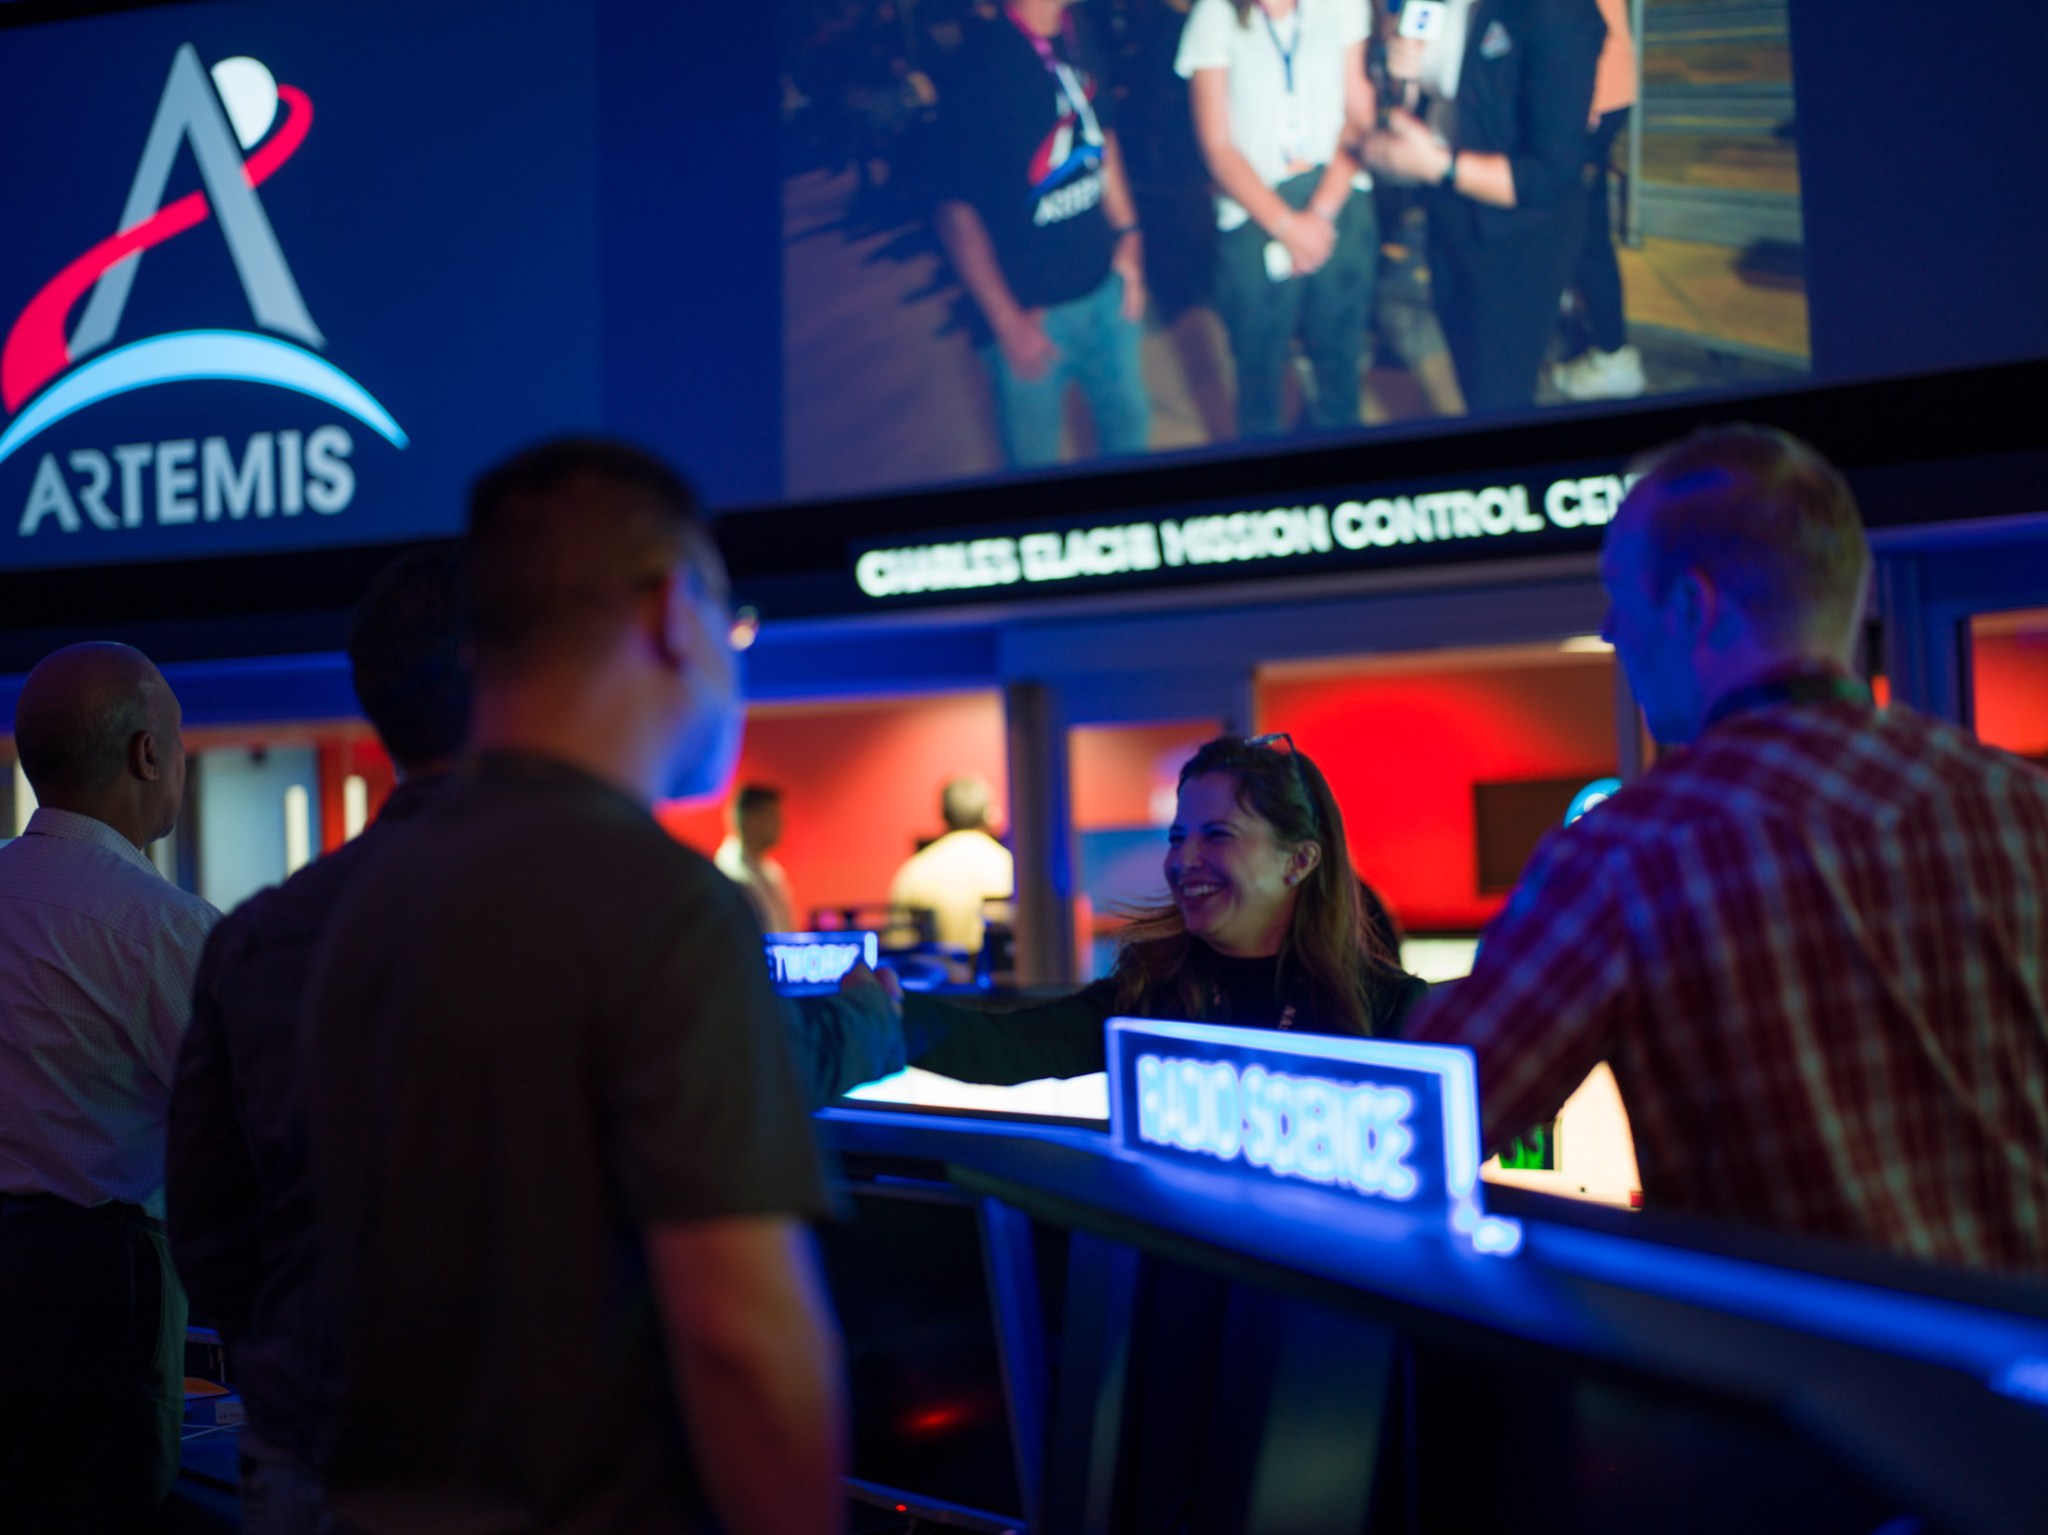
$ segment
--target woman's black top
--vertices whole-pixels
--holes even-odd
[[[1106,977],[1061,1000],[1000,1012],[920,993],[905,996],[903,1019],[909,1063],[962,1081],[999,1084],[1092,1074],[1106,1069],[1105,1022],[1118,1013],[1115,980]],[[1277,985],[1279,958],[1240,959],[1222,955],[1197,941],[1189,962],[1200,965],[1211,986],[1211,1005],[1203,1021],[1252,1027],[1349,1034],[1355,1030],[1334,1020],[1320,1025],[1305,987],[1296,985],[1284,996]],[[1427,992],[1427,983],[1396,968],[1375,974],[1369,988],[1372,1034],[1397,1038],[1406,1015]]]

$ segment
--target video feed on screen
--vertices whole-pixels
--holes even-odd
[[[1782,387],[1811,371],[1787,5],[1681,6],[1625,0],[1587,0],[1546,31],[1452,0],[784,0],[781,60],[786,495],[800,501],[1195,450],[1333,441],[1387,427],[1526,416],[1559,404]]]

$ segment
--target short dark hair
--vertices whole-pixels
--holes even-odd
[[[404,772],[451,760],[461,754],[468,731],[471,693],[469,669],[464,652],[467,611],[460,548],[451,542],[408,552],[382,567],[359,603],[351,621],[347,647],[357,699],[392,759]]]
[[[466,549],[478,673],[520,668],[541,657],[573,656],[593,651],[616,636],[636,587],[708,544],[695,493],[683,478],[659,458],[633,445],[604,439],[564,438],[526,449],[483,474],[471,491]]]
[[[1733,423],[1706,428],[1638,463],[1643,477],[1631,493],[1650,491],[1644,527],[1647,572],[1653,594],[1661,596],[1681,572],[1695,568],[1710,574],[1763,632],[1782,637],[1818,626],[1846,625],[1858,610],[1871,559],[1860,514],[1845,478],[1812,445],[1774,428]]]
[[[734,807],[737,814],[745,815],[757,810],[779,805],[783,798],[783,792],[779,787],[757,783],[749,783],[741,786],[736,793]]]

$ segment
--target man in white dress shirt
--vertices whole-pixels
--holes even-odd
[[[22,836],[0,850],[0,1118],[0,1310],[8,1336],[0,1354],[0,1530],[120,1531],[145,1525],[177,1474],[186,1307],[162,1230],[166,1111],[180,1037],[190,1014],[195,966],[218,911],[162,878],[143,850],[173,828],[184,793],[185,766],[179,702],[148,658],[127,646],[94,642],[56,650],[29,674],[16,707],[16,749],[39,804]]]

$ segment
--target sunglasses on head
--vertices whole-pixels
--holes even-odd
[[[1278,730],[1244,738],[1243,745],[1250,749],[1271,749],[1287,757],[1291,763],[1297,787],[1308,809],[1312,824],[1319,825],[1322,819],[1318,802],[1308,785],[1302,765],[1303,758],[1290,733]]]

